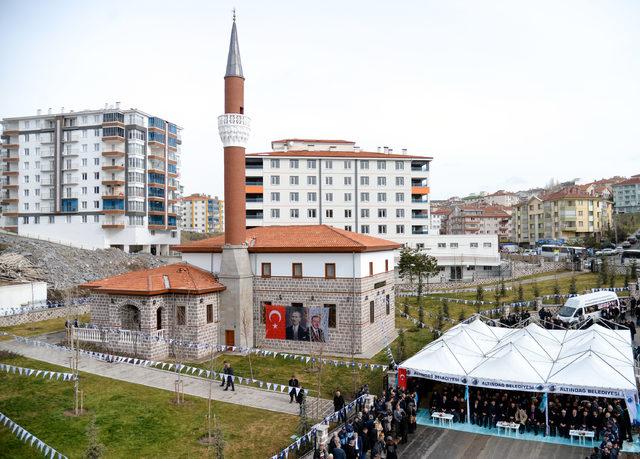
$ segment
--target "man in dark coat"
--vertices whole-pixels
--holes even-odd
[[[289,387],[291,387],[291,389],[289,393],[290,397],[290,403],[294,403],[293,402],[296,397],[296,392],[295,388],[299,388],[299,382],[295,375],[292,375],[290,380],[288,382]]]

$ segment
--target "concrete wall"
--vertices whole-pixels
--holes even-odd
[[[46,282],[31,282],[29,283],[20,283],[0,285],[0,313],[4,310],[19,307],[31,303],[45,302],[47,298],[47,286]]]
[[[75,307],[71,307],[71,312],[68,307],[51,308],[19,314],[7,316],[0,316],[0,327],[5,327],[30,323],[57,318],[65,317],[72,312],[80,314],[86,314],[90,312],[90,306],[88,304]]]

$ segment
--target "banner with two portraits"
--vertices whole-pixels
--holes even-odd
[[[306,341],[322,343],[328,342],[328,318],[329,312],[327,308],[319,307],[311,307],[272,305],[265,305],[266,338],[271,339],[279,339],[297,341]]]

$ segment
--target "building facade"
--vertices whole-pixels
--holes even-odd
[[[512,235],[512,230],[511,209],[498,206],[485,206],[477,205],[467,205],[454,207],[446,219],[446,234],[456,235],[469,234],[496,234],[499,238],[500,242],[506,242],[510,240]]]
[[[3,207],[2,227],[22,235],[91,248],[117,247],[127,251],[143,251],[161,254],[168,253],[170,245],[179,242],[178,218],[180,161],[180,129],[177,125],[135,109],[123,110],[117,106],[100,110],[72,111],[4,119],[1,148],[2,170],[1,190]]]
[[[224,227],[223,224],[223,201],[216,196],[212,198],[211,196],[202,194],[194,194],[180,198],[180,207],[181,213],[180,226],[182,230],[201,233],[205,233],[222,232]]]
[[[589,237],[600,239],[613,223],[613,203],[600,196],[592,194],[576,186],[570,186],[539,197],[534,196],[527,201],[515,206],[513,231],[515,243],[533,245],[540,239],[555,240],[574,240]]]
[[[394,153],[388,149],[378,152],[362,152],[352,141],[303,139],[286,139],[272,142],[273,152],[247,154],[246,162],[246,208],[247,226],[326,224],[349,231],[376,236],[415,247],[425,235],[430,234],[429,167],[432,158]]]
[[[613,190],[613,197],[616,213],[640,213],[640,174],[631,177],[612,186]]]

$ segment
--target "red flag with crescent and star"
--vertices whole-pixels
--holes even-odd
[[[399,368],[398,371],[398,386],[402,389],[406,389],[407,385],[407,381],[406,368]]]
[[[285,306],[273,305],[265,305],[266,321],[266,339],[286,339],[286,312]]]

